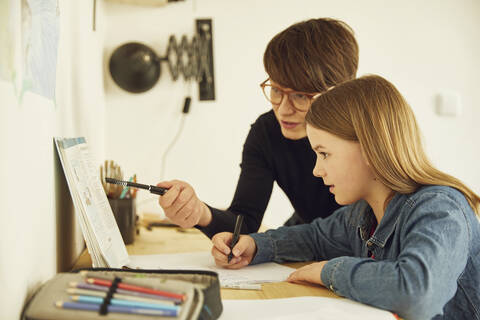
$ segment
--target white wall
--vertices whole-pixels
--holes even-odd
[[[57,221],[64,221],[63,216],[73,213],[62,211],[56,207],[58,196],[68,196],[68,190],[57,190],[59,168],[55,167],[53,141],[53,136],[86,136],[95,159],[104,159],[104,108],[101,48],[104,34],[91,31],[91,2],[60,0],[60,35],[57,76],[56,103],[43,97],[27,91],[20,100],[12,83],[0,80],[0,178],[0,218],[2,229],[0,245],[0,319],[18,319],[24,302],[40,284],[65,267],[64,263],[71,263],[84,247],[82,236],[76,226],[66,226],[72,234],[57,229]],[[16,38],[15,43],[19,47],[20,21],[20,1],[11,1]],[[68,259],[58,254],[57,249],[65,242],[69,242],[71,246]],[[17,50],[15,69],[20,73],[22,68]],[[58,239],[57,230],[64,238]]]
[[[354,29],[360,46],[360,66],[358,74],[377,73],[384,76],[396,85],[413,107],[424,135],[426,148],[433,162],[441,169],[459,177],[480,193],[480,170],[477,159],[480,154],[478,120],[480,116],[480,92],[476,89],[480,67],[480,2],[475,0],[413,1],[321,1],[317,0],[289,1],[242,1],[198,0],[172,4],[164,8],[139,8],[109,3],[105,8],[106,22],[105,62],[114,48],[126,42],[134,40],[146,43],[161,55],[165,52],[169,35],[193,34],[194,18],[213,18],[213,24],[216,100],[212,102],[197,102],[197,86],[193,85],[194,100],[181,137],[167,158],[166,179],[184,179],[191,183],[204,201],[217,207],[227,207],[231,201],[238,175],[243,143],[251,123],[269,107],[257,85],[266,78],[262,62],[263,52],[270,38],[291,24],[305,19],[319,17],[334,17],[345,21]],[[183,96],[190,91],[183,81],[172,82],[166,64],[162,64],[163,72],[157,85],[147,93],[136,95],[125,93],[112,82],[107,70],[105,78],[107,111],[106,154],[124,166],[127,174],[137,173],[141,181],[154,184],[160,180],[161,156],[174,135],[180,121]],[[463,103],[463,114],[456,118],[439,117],[434,112],[434,96],[446,89],[460,93]],[[282,193],[275,190],[264,222],[270,226],[278,226],[291,214],[292,209]],[[142,202],[139,211],[161,212],[156,202]],[[153,199],[149,194],[139,193],[139,199]]]

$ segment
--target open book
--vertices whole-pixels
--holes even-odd
[[[93,267],[101,267],[120,268],[128,263],[129,259],[127,251],[101,183],[97,168],[93,161],[84,138],[54,138],[60,160],[63,168],[70,191],[77,214],[77,220],[79,221],[88,251],[92,259],[92,263]]]

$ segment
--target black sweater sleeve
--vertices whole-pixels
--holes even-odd
[[[257,120],[252,126],[245,142],[242,155],[241,170],[234,197],[230,206],[227,210],[221,210],[208,206],[212,214],[212,221],[207,227],[196,227],[211,238],[217,233],[225,231],[233,232],[236,218],[238,214],[244,215],[244,221],[241,233],[252,233],[258,231],[272,192],[274,179],[273,169],[272,165],[266,157],[267,152],[265,149],[269,144],[265,143],[266,135],[260,121]]]

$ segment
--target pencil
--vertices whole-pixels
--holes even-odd
[[[111,305],[131,307],[138,308],[153,309],[155,310],[174,311],[178,313],[179,306],[168,306],[152,303],[140,302],[134,301],[130,301],[119,299],[114,299],[109,300]],[[78,302],[90,303],[99,304],[104,304],[104,297],[98,297],[79,295],[75,295],[70,297],[73,301]]]
[[[120,195],[120,199],[124,199],[130,187],[128,186],[124,186],[124,187]],[[133,180],[133,175],[129,180],[129,182],[132,182]]]
[[[139,297],[126,294],[113,293],[112,297],[118,299],[126,300],[130,301],[134,301],[159,304],[167,306],[173,306],[178,305],[174,301],[168,300],[153,299],[151,298]],[[68,288],[67,293],[74,295],[78,295],[95,296],[104,298],[107,296],[107,292],[75,288]]]
[[[94,290],[104,292],[108,292],[109,290],[109,288],[108,287],[91,284],[79,282],[70,282],[68,286],[73,287],[81,289]]]
[[[185,301],[185,295],[166,291],[164,290],[158,290],[150,288],[119,282],[117,286],[120,289],[155,295],[159,295],[159,296],[177,299],[181,301]],[[112,281],[108,280],[101,279],[95,278],[87,278],[86,281],[87,283],[109,287],[112,285]]]
[[[111,313],[119,313],[136,314],[156,316],[161,316],[172,317],[176,316],[176,312],[172,311],[157,310],[141,308],[137,308],[121,306],[107,305],[107,311]],[[57,301],[55,304],[56,307],[64,309],[85,310],[99,312],[101,305],[98,304],[86,303],[71,302]]]
[[[163,301],[170,301],[176,304],[182,302],[178,299],[172,298],[156,295],[143,293],[127,290],[117,288],[116,293],[128,295],[138,297],[151,299]],[[109,292],[109,287],[80,282],[70,282],[70,287],[81,289],[92,290],[104,292]]]

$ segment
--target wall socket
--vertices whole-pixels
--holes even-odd
[[[462,107],[460,94],[458,92],[450,91],[439,92],[436,96],[435,108],[436,113],[441,116],[454,117],[459,117],[462,113]]]
[[[215,100],[215,85],[214,80],[213,57],[213,42],[212,23],[212,19],[196,19],[196,29],[199,46],[198,68],[199,68],[199,101],[211,100]]]

